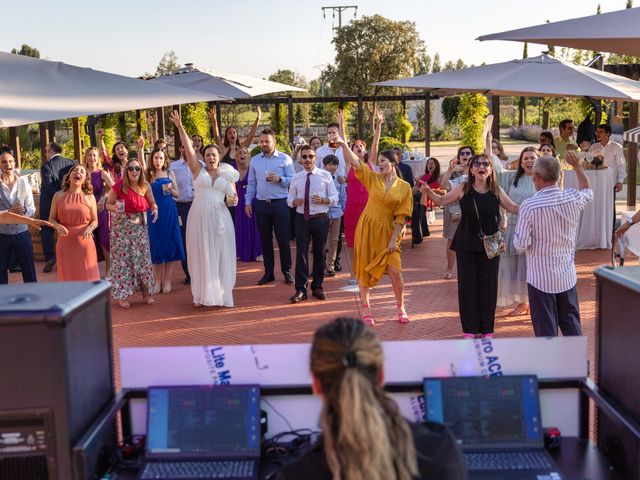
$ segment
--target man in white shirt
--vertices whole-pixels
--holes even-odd
[[[339,166],[336,175],[340,183],[344,183],[346,181],[347,171],[345,162],[342,150],[336,140],[339,135],[340,127],[338,123],[332,122],[327,125],[327,133],[328,143],[321,146],[315,152],[317,161],[316,164],[319,169],[324,169],[323,162],[324,157],[330,154],[336,155],[339,160]]]
[[[24,283],[37,282],[31,237],[27,225],[21,224],[17,225],[0,225],[0,284],[8,284],[8,270],[12,252],[15,253],[17,261],[21,268]],[[36,211],[31,187],[26,178],[20,178],[15,172],[15,160],[12,154],[4,151],[0,156],[0,168],[1,172],[0,183],[0,211],[6,211],[17,214],[32,217]]]
[[[572,189],[560,190],[556,184],[561,170],[558,160],[552,157],[542,157],[536,160],[533,170],[533,181],[537,192],[521,204],[513,240],[513,244],[517,251],[525,253],[527,268],[526,276],[533,328],[536,336],[557,336],[559,327],[564,336],[573,335],[581,335],[579,305],[576,286],[577,280],[574,258],[576,237],[581,212],[593,198],[593,193],[576,153],[569,151],[567,155],[567,162],[574,167],[578,181],[578,190]]]
[[[596,131],[596,135],[598,142],[592,145],[589,149],[589,153],[603,156],[604,164],[610,169],[615,181],[615,193],[620,192],[623,186],[624,180],[626,176],[626,162],[622,145],[610,139],[612,132],[611,126],[607,124],[602,124],[597,127]]]
[[[328,211],[330,206],[335,206],[338,202],[338,193],[335,187],[332,176],[328,171],[319,169],[316,164],[316,153],[311,146],[305,145],[300,152],[300,160],[305,170],[295,174],[291,180],[287,201],[288,205],[296,208],[296,242],[295,293],[290,299],[291,303],[298,303],[307,299],[307,287],[309,275],[308,260],[309,241],[313,241],[313,277],[311,285],[312,295],[320,300],[326,299],[322,284],[324,279],[325,249],[330,223]]]

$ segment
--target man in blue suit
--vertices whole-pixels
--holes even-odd
[[[48,161],[41,166],[40,213],[40,218],[44,220],[48,220],[50,213],[51,205],[54,194],[61,189],[62,180],[65,174],[71,170],[76,164],[76,162],[61,155],[62,151],[61,145],[55,142],[51,142],[45,146],[45,156]],[[54,243],[54,230],[50,227],[43,227],[41,233],[42,245],[46,262],[43,272],[47,273],[51,272],[56,262]]]

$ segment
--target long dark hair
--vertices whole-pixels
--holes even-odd
[[[115,152],[118,145],[124,145],[128,153],[128,149],[125,142],[121,141],[118,141],[113,145],[112,150],[112,162],[113,168],[115,172],[119,172],[120,171],[122,167],[122,163],[118,156],[117,156]]]
[[[147,163],[146,174],[146,178],[148,182],[154,182],[156,175],[155,168],[153,164],[153,158],[155,154],[161,152],[164,157],[164,161],[161,170],[168,170],[170,163],[168,155],[165,149],[161,147],[154,147],[150,154],[149,159]]]
[[[555,145],[554,138],[551,132],[547,131],[544,131],[540,133],[539,137],[543,137],[547,139],[549,142],[548,144],[552,146],[555,151]]]
[[[310,357],[310,365],[313,375],[320,385],[324,399],[321,416],[324,444],[324,453],[333,480],[409,480],[418,474],[416,452],[409,426],[400,413],[397,405],[384,391],[380,382],[384,358],[381,343],[376,334],[359,320],[348,318],[340,318],[319,328],[314,335]]]
[[[534,152],[537,156],[541,156],[537,148],[532,146],[528,146],[523,149],[520,154],[518,162],[518,166],[516,175],[513,182],[514,187],[518,187],[519,180],[525,173],[524,167],[522,165],[522,160],[525,153],[530,152]]]
[[[441,169],[440,164],[437,158],[433,157],[429,157],[425,165],[425,175],[429,175],[429,176],[426,181],[428,183],[432,183],[430,182],[437,181],[440,177],[440,173]],[[435,168],[433,174],[430,174],[428,170],[428,165],[430,160],[433,160],[435,164]]]
[[[223,145],[228,148],[229,148],[229,141],[227,135],[227,134],[230,129],[234,129],[236,132],[236,144],[235,142],[236,147],[241,145],[241,143],[239,139],[239,133],[237,128],[232,126],[230,126],[225,129],[224,136]]]
[[[500,198],[500,188],[496,176],[495,169],[493,168],[493,164],[490,158],[489,158],[484,154],[479,154],[481,155],[476,155],[470,160],[469,165],[469,169],[467,181],[464,187],[464,195],[472,191],[475,178],[472,172],[473,167],[476,161],[480,160],[484,160],[490,163],[491,172],[487,179],[487,185],[488,191],[495,195],[496,197]]]

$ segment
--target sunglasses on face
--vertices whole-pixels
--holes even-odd
[[[139,166],[130,166],[126,168],[129,172],[138,171],[138,172],[142,170],[143,169]]]
[[[473,163],[475,164],[474,165],[479,168],[480,167],[484,167],[486,168],[491,166],[491,163],[489,162],[483,162],[477,161]]]
[[[460,152],[459,156],[471,156],[472,154],[472,153],[468,151],[467,151]]]
[[[307,155],[301,155],[301,158],[304,159],[311,159],[315,158],[315,155],[311,154]]]

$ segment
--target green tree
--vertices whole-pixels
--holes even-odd
[[[468,93],[461,95],[460,102],[459,122],[462,138],[459,145],[468,145],[473,147],[476,152],[480,152],[484,150],[484,139],[482,139],[482,133],[484,125],[484,119],[489,113],[487,96],[477,93]]]
[[[338,30],[333,40],[336,53],[334,66],[328,66],[324,73],[329,81],[333,94],[353,94],[376,95],[382,87],[371,85],[375,82],[412,75],[420,69],[420,60],[426,51],[424,42],[420,37],[414,22],[408,21],[394,21],[379,15],[361,17]]]
[[[443,115],[444,119],[446,125],[451,126],[455,125],[458,123],[460,107],[460,96],[456,95],[454,96],[448,96],[444,98],[441,104],[441,111]]]
[[[400,108],[398,110],[396,130],[396,138],[404,144],[406,144],[410,139],[414,128],[412,124],[409,120],[406,109]]]
[[[32,47],[26,44],[23,44],[19,50],[14,48],[11,51],[12,54],[16,54],[35,58],[40,58],[40,53],[38,49],[34,47]]]
[[[206,102],[202,102],[200,103],[183,105],[181,109],[183,123],[186,131],[191,135],[199,134],[207,144],[210,136],[210,123],[208,111],[208,106]]]
[[[156,69],[155,75],[157,76],[166,75],[172,73],[176,70],[180,68],[177,55],[173,50],[164,53]]]
[[[433,73],[437,73],[441,71],[442,71],[441,61],[439,53],[436,52],[433,59],[433,65],[431,71]]]
[[[294,86],[306,89],[309,89],[309,85],[304,76],[303,76],[292,70],[286,69],[282,69],[269,76],[268,79],[270,81],[282,83],[290,86]]]

